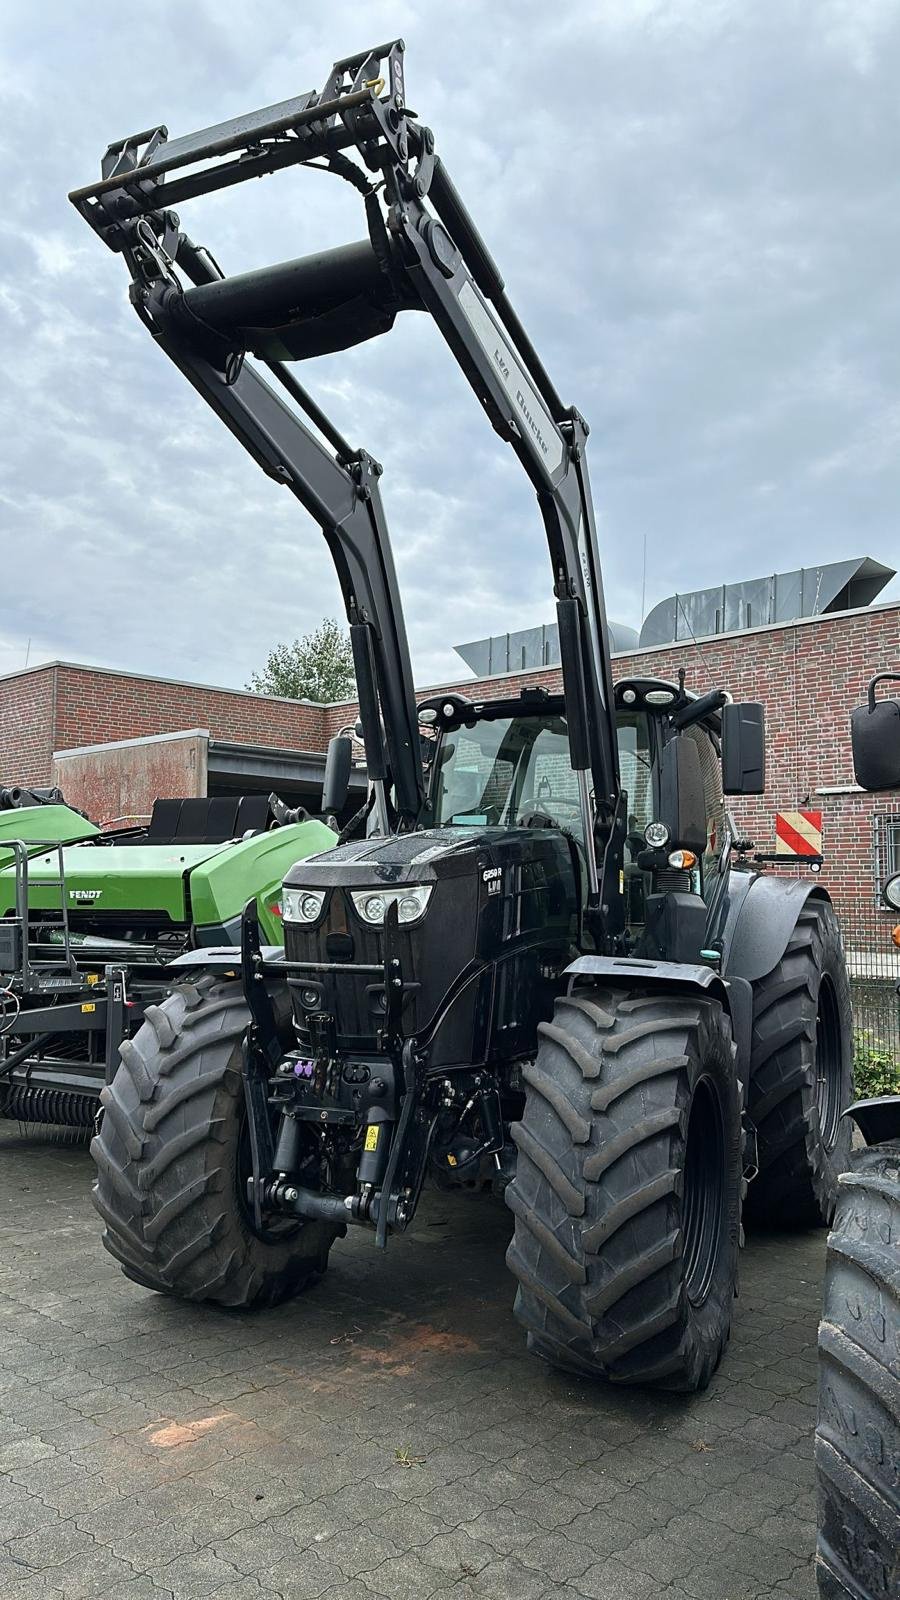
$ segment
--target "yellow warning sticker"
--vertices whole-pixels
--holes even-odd
[[[86,976],[86,981],[89,986],[96,985],[100,980],[100,975],[96,973],[88,973]]]
[[[96,1011],[96,1003],[92,1002],[86,1002],[81,1004],[81,1014],[92,1013]]]
[[[364,1148],[366,1152],[373,1152],[377,1150],[380,1130],[380,1126],[376,1124],[367,1127]]]

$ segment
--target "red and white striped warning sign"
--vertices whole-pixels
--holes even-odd
[[[818,810],[792,810],[776,812],[776,854],[803,857],[822,855],[822,812]]]

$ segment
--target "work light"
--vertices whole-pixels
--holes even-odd
[[[407,924],[417,921],[425,912],[432,890],[432,885],[406,886],[402,889],[374,891],[352,891],[351,896],[355,908],[364,921],[372,925],[379,925],[384,923],[389,907],[393,903],[397,903],[399,924]]]
[[[323,908],[325,896],[323,892],[284,886],[282,892],[282,916],[284,922],[292,922],[311,923],[317,920]]]

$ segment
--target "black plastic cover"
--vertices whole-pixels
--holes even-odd
[[[668,849],[688,849],[701,854],[706,849],[708,833],[703,779],[699,749],[693,739],[677,736],[667,743],[663,751],[660,772],[660,820],[667,826],[669,833]]]
[[[765,787],[765,716],[763,704],[756,702],[744,702],[724,705],[721,712],[723,793],[728,794],[763,794]]]
[[[871,708],[867,705],[854,710],[851,715],[851,735],[855,777],[861,787],[869,791],[877,791],[900,788],[900,699],[882,699]]]

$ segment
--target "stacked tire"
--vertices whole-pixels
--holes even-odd
[[[823,1317],[819,1337],[819,1413],[816,1442],[819,1502],[817,1573],[821,1600],[895,1600],[900,1593],[900,1140],[864,1150],[839,1180],[837,1207],[828,1246]]]

